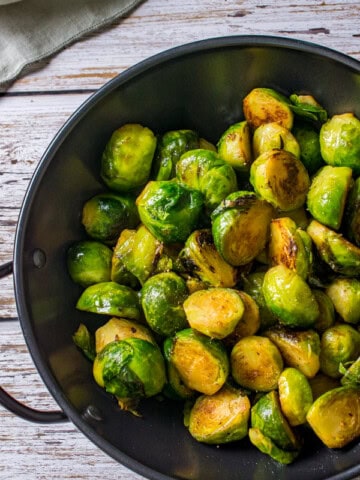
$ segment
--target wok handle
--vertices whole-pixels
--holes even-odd
[[[36,410],[21,403],[15,399],[10,395],[0,386],[0,404],[8,410],[20,417],[26,420],[38,423],[53,423],[62,422],[68,420],[65,414],[61,411],[42,411]],[[0,278],[7,276],[13,272],[13,262],[11,261],[0,266]]]

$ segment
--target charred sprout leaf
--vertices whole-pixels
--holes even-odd
[[[355,181],[349,193],[345,210],[345,227],[347,235],[350,241],[354,243],[360,248],[360,176]]]
[[[288,151],[298,158],[300,157],[300,148],[298,143],[292,132],[275,121],[270,123],[267,123],[260,126],[254,131],[252,142],[254,158],[256,158],[263,153],[275,149],[279,149]]]
[[[314,174],[318,169],[324,166],[324,161],[321,156],[319,134],[318,130],[308,123],[302,122],[303,123],[296,122],[293,128],[292,132],[298,142],[300,149],[300,159],[306,168],[310,175]]]
[[[290,107],[295,115],[310,121],[317,125],[320,125],[327,121],[328,117],[327,111],[313,99],[313,97],[297,95],[298,94],[293,94],[289,96],[291,103]]]
[[[311,387],[307,378],[300,370],[292,367],[287,367],[281,374],[278,383],[279,397],[281,408],[288,421],[291,426],[296,426],[304,424],[306,421],[306,415],[313,402],[313,399]]]
[[[85,325],[81,323],[76,331],[73,335],[73,340],[76,345],[84,354],[89,360],[93,361],[96,357],[95,342],[94,336],[91,334]]]
[[[70,246],[67,252],[67,265],[68,271],[73,281],[84,287],[104,281],[109,281],[111,276],[111,269],[112,251],[109,247],[98,241],[85,240],[76,242]]]
[[[246,120],[232,125],[222,134],[217,145],[219,156],[235,169],[244,172],[248,172],[253,159],[252,157],[251,140],[251,134],[249,126]]]
[[[360,322],[360,281],[355,278],[342,278],[340,277],[336,279],[327,287],[326,292],[330,298],[337,312],[346,323],[357,324]]]
[[[269,437],[263,434],[259,428],[250,427],[249,432],[249,438],[252,444],[258,448],[261,452],[268,455],[272,458],[278,462],[286,465],[292,463],[296,458],[299,454],[299,450],[289,451],[279,448],[273,440]]]

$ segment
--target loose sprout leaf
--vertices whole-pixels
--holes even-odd
[[[298,95],[292,94],[290,97],[291,104],[290,105],[290,109],[298,116],[317,123],[322,124],[326,122],[328,118],[327,111],[322,107],[303,102],[300,100]]]
[[[77,347],[81,349],[84,354],[89,360],[93,361],[96,355],[95,346],[95,339],[93,335],[92,335],[84,324],[80,324],[73,336],[73,340]]]

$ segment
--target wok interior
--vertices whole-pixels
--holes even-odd
[[[50,391],[73,422],[99,446],[122,463],[150,478],[178,478],[204,480],[251,478],[258,479],[325,478],[357,465],[360,452],[360,444],[352,445],[342,451],[330,451],[311,434],[306,439],[302,457],[290,466],[284,467],[260,453],[246,441],[217,448],[195,442],[182,424],[181,406],[166,400],[152,399],[141,404],[142,419],[121,411],[113,398],[96,386],[91,374],[91,365],[73,344],[72,335],[81,321],[93,329],[108,318],[77,311],[74,306],[80,291],[67,274],[65,259],[67,247],[74,241],[85,237],[79,220],[82,206],[87,199],[104,188],[99,181],[100,156],[112,131],[124,123],[139,122],[159,134],[171,129],[188,128],[197,130],[201,136],[215,143],[226,128],[242,118],[242,99],[252,88],[260,86],[274,88],[284,93],[311,92],[330,114],[352,111],[360,116],[360,72],[315,51],[283,47],[280,42],[243,44],[241,39],[218,45],[210,44],[156,60],[112,81],[81,108],[68,122],[45,154],[30,186],[21,214],[15,248],[15,277],[18,308],[24,334],[35,363]],[[46,262],[41,268],[34,266],[34,252],[39,249],[45,254]],[[101,420],[82,415],[89,405],[96,408]]]

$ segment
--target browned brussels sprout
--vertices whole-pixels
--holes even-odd
[[[252,161],[251,134],[249,126],[246,120],[232,125],[223,133],[217,145],[219,156],[234,168],[239,171],[244,172],[248,172]]]
[[[343,278],[339,277],[331,282],[331,284],[327,287],[326,292],[332,301],[336,311],[346,323],[357,324],[360,322],[360,281],[355,278]]]
[[[157,142],[156,138],[153,132],[148,128],[138,124],[126,124],[114,131],[104,150],[101,161],[101,176],[105,183],[110,189],[122,192],[125,192],[140,188],[145,184],[149,177]]]
[[[260,316],[260,311],[259,307],[254,299],[250,295],[243,291],[236,291],[240,297],[242,301],[244,306],[244,310],[243,314],[241,318],[236,325],[234,330],[229,336],[224,339],[225,344],[232,347],[242,338],[248,336],[255,335],[260,328],[261,323]]]
[[[360,176],[355,181],[349,193],[345,210],[344,220],[346,232],[347,236],[351,242],[355,243],[360,248]]]
[[[276,122],[272,122],[261,125],[254,131],[252,143],[254,158],[256,158],[266,151],[277,149],[285,150],[293,154],[295,157],[300,158],[300,148],[296,139],[288,129]]]
[[[280,375],[278,383],[279,397],[281,408],[288,421],[291,426],[296,426],[304,424],[306,421],[306,415],[313,402],[312,390],[309,382],[306,376],[299,370],[292,367],[288,367]]]
[[[243,288],[244,292],[251,296],[255,301],[258,306],[259,310],[260,318],[260,329],[263,330],[277,323],[277,319],[267,306],[265,300],[262,289],[265,271],[257,271],[249,274],[243,281]]]

